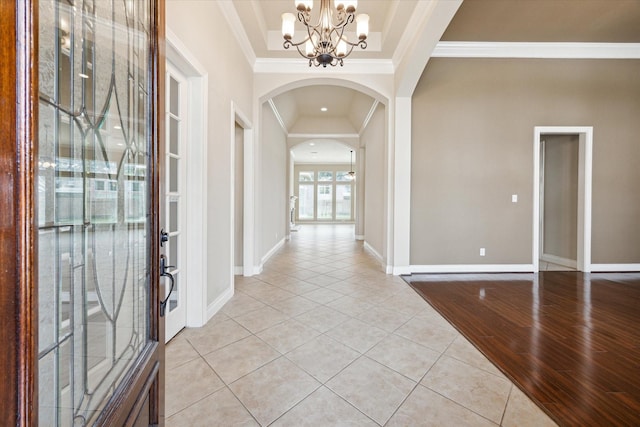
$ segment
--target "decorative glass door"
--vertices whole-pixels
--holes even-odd
[[[168,262],[174,266],[170,270],[173,280],[173,287],[167,286],[165,300],[167,298],[165,324],[165,338],[167,342],[186,326],[186,272],[182,269],[185,250],[185,228],[186,164],[187,104],[186,78],[175,67],[168,63],[167,68],[166,80],[167,84],[166,105],[167,144],[165,162],[165,215],[164,228],[168,235],[168,246],[166,252]]]
[[[153,158],[151,96],[153,63],[150,48],[154,35],[151,26],[153,0],[39,0],[39,121],[38,222],[39,376],[39,424],[45,426],[89,425],[100,419],[109,399],[121,392],[119,388],[135,366],[139,370],[154,345],[151,332],[152,256],[154,202],[149,192],[153,185],[150,162]]]

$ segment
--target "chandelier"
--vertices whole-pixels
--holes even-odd
[[[286,50],[293,45],[302,56],[309,60],[309,66],[313,65],[326,67],[328,65],[335,66],[339,64],[343,67],[343,59],[350,55],[354,47],[358,46],[362,49],[366,49],[367,45],[366,40],[368,33],[369,15],[363,14],[355,15],[358,0],[335,0],[335,11],[330,5],[330,0],[321,0],[319,17],[316,24],[311,23],[311,12],[313,5],[313,0],[294,0],[297,10],[297,19],[305,25],[307,34],[304,39],[297,43],[292,41],[294,35],[295,17],[293,13],[282,13],[282,33],[285,40],[283,45]],[[357,33],[358,41],[350,42],[344,33],[347,26],[355,20],[357,24]],[[334,11],[336,15],[336,21],[334,25]]]

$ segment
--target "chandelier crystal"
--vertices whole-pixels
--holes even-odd
[[[286,50],[294,46],[301,55],[309,60],[309,66],[313,65],[326,67],[328,65],[335,66],[339,64],[343,67],[343,59],[350,55],[354,47],[358,46],[362,49],[366,49],[367,45],[366,40],[368,33],[369,16],[365,14],[355,15],[358,0],[335,0],[335,9],[330,6],[330,0],[320,0],[320,11],[316,24],[311,23],[311,11],[313,7],[313,0],[294,0],[297,11],[297,18],[306,28],[306,35],[304,39],[298,42],[293,41],[296,16],[292,13],[282,13],[282,33],[285,40],[283,45]],[[356,33],[358,40],[350,43],[345,33],[345,28],[356,20]],[[334,13],[336,22],[334,24]]]

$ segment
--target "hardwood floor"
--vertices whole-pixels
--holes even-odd
[[[538,274],[416,275],[404,278],[410,285],[464,335],[558,423],[567,426],[640,426],[640,273],[611,273],[589,274],[553,271]]]

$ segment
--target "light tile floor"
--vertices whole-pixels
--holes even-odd
[[[352,225],[304,225],[267,263],[262,274],[248,278],[236,276],[235,296],[202,328],[184,330],[166,346],[166,426],[497,426],[555,426],[553,422],[479,352],[400,278],[384,274],[379,262],[354,239]]]

